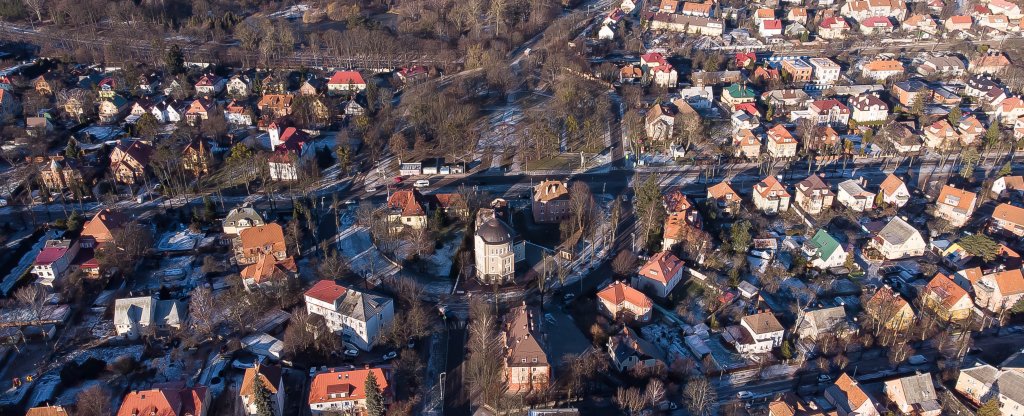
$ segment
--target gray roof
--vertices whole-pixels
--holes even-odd
[[[250,207],[235,207],[227,215],[225,219],[225,223],[232,222],[236,222],[240,220],[249,220],[255,224],[262,224],[263,220],[256,210]]]
[[[901,244],[909,240],[912,235],[919,234],[918,230],[899,217],[893,217],[888,224],[879,231],[878,236],[891,244]]]
[[[860,184],[857,180],[849,179],[838,184],[838,187],[843,190],[848,194],[852,196],[856,196],[868,193]]]
[[[174,326],[180,325],[184,321],[184,317],[187,310],[185,306],[181,302],[174,300],[161,300],[156,301],[153,320],[161,325]]]
[[[919,404],[931,402],[937,402],[937,397],[932,379],[929,373],[923,373],[905,377],[895,380],[886,381],[887,388],[890,383],[897,383],[901,384],[904,398],[906,404]]]
[[[999,370],[992,366],[987,364],[981,364],[974,367],[961,370],[961,374],[965,374],[986,385],[992,385],[996,380],[999,374]]]
[[[1017,403],[1024,403],[1024,375],[1016,371],[1006,371],[1000,375],[996,383],[997,388],[1000,395],[1004,396]]]
[[[478,211],[476,233],[484,242],[491,244],[504,244],[510,242],[514,239],[515,231],[507,224],[494,216],[493,210],[486,209],[482,209]]]
[[[830,330],[835,329],[838,324],[846,321],[847,315],[844,306],[837,306],[835,307],[819,309],[805,312],[804,320],[800,327],[810,326],[817,333]]]
[[[348,288],[343,297],[338,302],[337,311],[343,315],[365,322],[370,318],[384,310],[387,305],[393,301],[390,298],[380,295],[367,292],[363,292],[352,288]]]
[[[137,323],[141,326],[148,326],[151,322],[153,315],[153,311],[155,300],[152,296],[118,299],[115,302],[114,325],[128,325],[133,323]]]

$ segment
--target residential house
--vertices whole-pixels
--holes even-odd
[[[148,415],[163,416],[206,416],[210,405],[211,398],[209,389],[204,386],[185,387],[184,382],[168,383],[149,390],[139,391],[132,391],[126,394],[117,413],[117,416],[144,416]]]
[[[654,255],[642,266],[633,280],[632,286],[651,295],[661,298],[666,298],[671,291],[682,281],[684,265],[682,261],[676,255],[669,251],[663,251]]]
[[[329,93],[350,92],[356,92],[364,90],[367,85],[360,73],[356,71],[335,71],[330,78],[327,84],[327,89]]]
[[[843,248],[839,242],[824,229],[819,229],[810,239],[806,240],[802,247],[802,251],[812,267],[820,269],[827,269],[844,266],[848,258],[848,254]]]
[[[987,74],[975,74],[968,78],[963,90],[964,96],[980,99],[985,96],[994,91],[1003,89],[1002,84],[991,75]]]
[[[995,387],[1000,374],[1000,370],[990,365],[982,363],[978,363],[971,367],[961,369],[958,376],[955,387],[956,391],[962,394],[976,405],[980,405],[991,399],[995,394]]]
[[[994,233],[1019,237],[1024,237],[1024,208],[1015,206],[1005,203],[1001,203],[995,208],[988,228]]]
[[[204,138],[196,135],[182,151],[181,163],[184,168],[196,176],[203,174],[209,173],[209,169],[212,156],[210,146]]]
[[[474,233],[474,263],[477,279],[484,284],[500,284],[509,283],[514,280],[516,264],[526,259],[524,241],[510,225],[496,214],[495,209],[481,208],[477,210]]]
[[[265,222],[256,210],[250,207],[237,207],[230,210],[222,223],[223,232],[228,235],[238,235],[242,230],[253,227],[265,225]]]
[[[610,337],[607,342],[608,353],[614,367],[620,372],[625,372],[636,368],[649,369],[665,364],[665,357],[663,351],[654,344],[636,335],[633,330],[624,326],[621,332]]]
[[[805,110],[793,111],[790,115],[791,122],[806,118],[810,120],[817,125],[825,125],[835,127],[845,127],[848,123],[850,118],[851,112],[849,108],[837,100],[833,99],[828,99],[824,100],[817,100],[810,102]]]
[[[225,88],[229,96],[237,98],[246,98],[250,93],[250,83],[248,77],[241,75],[233,75],[227,82]]]
[[[977,194],[960,189],[945,184],[940,192],[936,202],[934,213],[936,217],[946,219],[949,223],[955,227],[961,227],[969,220],[974,211],[977,200]]]
[[[870,192],[863,188],[862,184],[862,180],[849,179],[838,184],[837,202],[838,201],[849,209],[856,212],[863,212],[872,209],[874,204],[875,194]]]
[[[73,241],[69,239],[62,239],[60,240],[49,240],[45,242],[43,247],[36,256],[31,269],[31,273],[37,276],[37,283],[47,286],[53,287],[55,282],[62,279],[71,265],[72,261],[77,255],[79,251],[79,245],[77,241]]]
[[[891,151],[897,154],[917,153],[921,151],[922,143],[913,129],[914,124],[911,120],[910,121],[896,122],[886,124],[879,132],[878,137],[892,144]]]
[[[891,380],[885,381],[884,386],[884,391],[890,402],[894,404],[901,414],[905,415],[926,416],[940,416],[942,412],[942,407],[939,402],[930,373],[919,373]]]
[[[25,416],[68,416],[69,414],[65,408],[61,406],[43,405],[45,406],[34,407],[29,409],[25,414]]]
[[[920,296],[922,305],[930,309],[941,321],[956,321],[961,322],[969,318],[973,309],[973,301],[967,291],[957,284],[954,279],[941,273],[937,273],[925,287]]]
[[[1024,373],[1017,370],[1005,371],[998,378],[995,389],[998,394],[999,407],[1002,414],[1008,416],[1019,416],[1024,415]]]
[[[988,29],[997,32],[1006,32],[1011,28],[1009,19],[1005,15],[992,14],[988,15],[982,15],[977,21],[977,27]]]
[[[748,103],[743,105],[732,112],[730,120],[734,131],[745,130],[752,130],[760,127],[760,115],[756,110],[756,106]]]
[[[813,215],[819,214],[831,207],[835,197],[828,184],[826,184],[822,177],[816,174],[813,174],[804,180],[796,184],[796,191],[795,202],[805,213]]]
[[[351,117],[362,116],[366,114],[366,107],[362,106],[354,97],[347,101],[343,108],[342,113],[346,116]]]
[[[668,13],[673,14],[678,11],[679,4],[679,0],[661,0],[658,8],[659,12],[664,13]]]
[[[900,217],[893,217],[870,241],[869,246],[879,252],[883,258],[890,260],[895,260],[903,258],[921,256],[926,250],[926,244],[920,232]]]
[[[116,181],[120,183],[132,185],[136,184],[145,178],[153,150],[152,146],[140,140],[121,141],[110,153],[110,169]]]
[[[41,95],[46,96],[54,94],[54,92],[59,90],[59,81],[55,75],[50,71],[39,76],[32,80],[32,88]]]
[[[661,65],[650,68],[649,72],[653,82],[657,86],[665,88],[674,88],[678,81],[678,75],[676,70],[670,65]]]
[[[404,67],[400,68],[394,73],[399,82],[406,84],[419,82],[426,79],[430,76],[430,70],[424,66],[414,65],[416,66]],[[626,13],[630,13],[636,5],[630,0],[624,0],[622,5],[619,7]]]
[[[253,122],[253,114],[246,104],[233,100],[224,108],[225,120],[230,124],[238,126],[251,126]]]
[[[134,339],[145,331],[161,331],[170,328],[180,329],[186,321],[186,315],[189,307],[184,303],[176,300],[160,300],[155,296],[144,296],[140,297],[116,299],[113,318],[116,332],[118,336]]]
[[[902,26],[903,30],[914,34],[918,38],[930,38],[938,34],[938,25],[932,16],[925,14],[916,14],[903,21]]]
[[[414,190],[403,190],[395,191],[390,197],[388,201],[388,207],[390,211],[389,220],[393,223],[400,224],[401,227],[409,227],[415,229],[421,229],[427,227],[427,209],[422,202],[423,198],[419,191]]]
[[[722,36],[724,31],[725,23],[723,20],[717,19],[666,13],[659,12],[654,14],[645,14],[644,18],[649,21],[649,26],[651,30],[660,30],[717,37]]]
[[[676,112],[674,107],[669,104],[655,104],[648,112],[645,117],[645,130],[648,138],[658,141],[667,141],[672,137]]]
[[[916,79],[908,80],[894,83],[892,87],[892,91],[900,104],[907,108],[912,108],[918,100],[923,100],[931,95],[931,91],[926,83]]]
[[[753,89],[735,82],[727,88],[723,90],[721,98],[722,102],[731,108],[744,103],[754,103],[756,100],[756,94]]]
[[[534,222],[542,223],[557,223],[569,217],[571,213],[569,202],[570,197],[568,187],[564,182],[556,180],[544,180],[533,187],[533,194],[531,202],[531,209]]]
[[[714,1],[706,0],[702,2],[684,2],[682,7],[681,14],[691,16],[709,18],[713,17],[715,4]]]
[[[247,291],[253,291],[263,288],[273,288],[282,287],[293,277],[297,275],[298,270],[294,258],[290,257],[283,260],[278,260],[271,254],[264,254],[260,253],[256,262],[241,269],[240,276],[243,283]]]
[[[901,75],[905,72],[903,65],[900,61],[891,59],[876,59],[865,64],[862,69],[862,75],[867,78],[878,81],[883,81],[893,77]]]
[[[1024,18],[1024,14],[1022,11],[1020,6],[1008,0],[990,0],[987,5],[993,14],[1003,15],[1007,18],[1013,20]]]
[[[773,157],[778,158],[788,158],[795,157],[797,153],[797,141],[787,129],[782,124],[778,124],[767,131],[766,149],[767,153]]]
[[[902,0],[850,0],[845,3],[840,10],[840,15],[853,18],[859,21],[867,19],[874,16],[881,16],[892,17],[900,21],[904,20],[907,10],[907,4]]]
[[[322,80],[318,79],[305,79],[301,84],[298,89],[298,94],[304,96],[318,96],[323,89],[323,85]]]
[[[966,66],[960,58],[954,55],[947,55],[943,56],[933,56],[925,58],[917,67],[917,71],[920,75],[925,76],[940,75],[956,77],[963,76],[966,72]]]
[[[856,122],[861,124],[884,123],[888,118],[888,105],[876,95],[872,93],[858,95],[852,99],[850,104],[853,109],[851,119]]]
[[[242,406],[242,411],[245,416],[258,416],[260,411],[254,395],[256,383],[261,383],[269,394],[272,416],[284,416],[285,390],[281,366],[256,362],[252,368],[246,368],[239,389],[239,396]]]
[[[785,20],[789,22],[796,23],[802,25],[806,25],[808,20],[808,15],[807,8],[803,7],[793,7],[787,12]]]
[[[80,167],[76,160],[72,159],[66,159],[62,156],[49,156],[49,163],[40,164],[38,169],[39,177],[45,187],[53,192],[61,192],[65,190],[71,190],[82,194],[88,185],[83,174],[84,168]]]
[[[831,16],[823,19],[818,25],[818,37],[827,40],[840,40],[845,39],[851,27],[849,23],[842,16]]]
[[[889,17],[885,16],[872,16],[858,21],[860,32],[865,35],[869,35],[890,34],[896,29]]]
[[[811,82],[814,68],[809,64],[801,59],[786,59],[781,62],[782,73],[788,76],[791,82],[800,83]]]
[[[811,100],[809,95],[801,89],[783,89],[767,91],[761,95],[761,101],[767,105],[773,107],[775,115],[798,108],[802,108]]]
[[[268,224],[246,228],[239,231],[238,236],[233,242],[234,248],[234,258],[237,264],[244,266],[256,263],[261,255],[272,255],[277,261],[284,261],[288,256],[286,243],[282,227],[274,222]]]
[[[300,167],[312,158],[315,153],[311,137],[305,131],[292,127],[286,127],[282,130],[278,123],[272,123],[268,128],[270,142],[273,152],[268,158],[268,163],[270,178],[276,181],[298,181]]]
[[[808,62],[813,69],[813,80],[814,84],[827,86],[835,84],[839,80],[841,72],[841,66],[829,58],[823,57],[815,57],[809,59]]]
[[[190,125],[198,125],[201,121],[209,120],[209,115],[214,105],[214,101],[204,98],[197,98],[191,102],[185,111],[184,116]]]
[[[782,35],[783,31],[783,22],[779,19],[770,19],[766,20],[762,20],[758,22],[758,34],[763,38],[768,38]]]
[[[394,319],[394,301],[385,296],[337,284],[332,280],[321,280],[303,294],[307,311],[312,315],[323,316],[328,329],[341,335],[343,340],[365,351],[370,351],[378,342],[383,332]]]
[[[647,322],[651,319],[652,304],[651,300],[641,292],[631,287],[625,282],[615,281],[604,288],[597,293],[600,309],[614,319],[625,318],[639,322]]]
[[[961,144],[970,145],[978,141],[979,138],[984,135],[987,129],[975,115],[967,114],[962,117],[957,127]]]
[[[971,60],[968,67],[968,72],[972,74],[983,74],[998,75],[1012,65],[1007,56],[998,52],[993,52],[981,55]]]
[[[1024,295],[1024,278],[1020,269],[1009,269],[983,275],[973,287],[975,296],[975,303],[982,308],[996,314],[1000,313],[1015,306]]]
[[[220,77],[212,74],[205,74],[198,80],[194,86],[197,95],[212,97],[218,94],[226,88],[227,81]]]
[[[882,203],[893,205],[900,208],[907,204],[910,198],[910,194],[908,189],[903,180],[902,180],[894,174],[890,173],[880,185],[880,192],[882,195]]]
[[[718,211],[724,214],[730,215],[738,212],[741,202],[739,195],[731,187],[728,182],[721,182],[717,184],[707,188],[707,198],[715,202],[715,206]]]
[[[631,64],[622,67],[619,72],[619,82],[625,84],[640,83],[643,79],[643,69],[639,66]]]
[[[753,186],[753,200],[755,207],[765,213],[773,214],[787,211],[791,201],[791,196],[783,185],[773,176],[769,176]]]
[[[844,306],[836,306],[832,307],[819,309],[808,311],[801,311],[798,318],[797,333],[800,339],[816,340],[824,336],[843,335],[849,331],[849,321]]]
[[[1016,175],[998,177],[993,183],[990,190],[992,194],[995,198],[1000,198],[1009,196],[1014,193],[1024,193],[1024,176]]]
[[[97,115],[101,123],[113,123],[120,120],[130,108],[129,101],[119,95],[115,95],[108,99],[102,99],[97,102]],[[0,90],[0,116],[7,114],[13,114],[13,112],[4,110],[5,105],[3,103],[4,99],[2,90]]]
[[[367,393],[366,389],[367,379],[372,375],[380,389],[386,403],[391,401],[392,396],[388,374],[381,368],[366,366],[362,368],[348,369],[334,368],[318,372],[314,375],[309,388],[308,404],[312,415],[316,416],[330,414],[366,414],[366,407]]]
[[[164,101],[159,103],[155,103],[152,107],[150,113],[161,123],[179,123],[183,118],[183,114],[181,109],[175,107],[175,103],[170,101]]]
[[[89,220],[84,223],[80,234],[83,248],[93,247],[97,244],[115,243],[114,232],[129,222],[131,219],[119,211],[107,209],[101,209]]]
[[[761,149],[761,140],[748,129],[740,129],[734,136],[734,145],[737,157],[743,157],[752,160],[756,160],[760,157]]]
[[[764,86],[772,84],[777,82],[781,82],[781,74],[780,70],[761,66],[757,66],[750,76],[750,81],[756,84]]]
[[[995,108],[995,117],[1002,125],[1011,126],[1015,124],[1017,120],[1024,116],[1024,99],[1017,97],[1008,97],[1000,102]]]
[[[882,285],[868,300],[864,306],[865,313],[880,326],[895,331],[904,331],[908,329],[916,319],[916,315],[910,304],[897,292],[887,285]]]
[[[946,119],[941,119],[924,128],[924,142],[926,147],[933,149],[943,149],[949,146],[953,146],[959,141],[960,135],[949,123]]]
[[[257,105],[257,107],[263,117],[277,118],[284,117],[291,114],[291,107],[293,96],[289,94],[264,94],[261,98]]]
[[[739,325],[730,327],[723,334],[726,340],[732,343],[740,354],[765,354],[782,345],[784,334],[784,329],[773,314],[768,311],[742,317]]]
[[[525,305],[514,308],[507,316],[504,327],[501,333],[501,341],[505,351],[503,363],[506,377],[507,387],[510,392],[525,392],[535,389],[544,389],[551,383],[552,369],[547,357],[547,354],[541,340],[542,334],[538,327],[538,320],[536,314]]]

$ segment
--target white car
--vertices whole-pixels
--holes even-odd
[[[431,183],[427,180],[422,179],[414,182],[414,186],[415,188],[419,188],[428,187]]]
[[[748,391],[739,391],[737,394],[737,398],[742,400],[749,399],[753,397],[753,393],[752,393]]]
[[[343,353],[345,356],[354,357],[358,356],[358,350],[352,349],[348,349],[343,352]]]
[[[381,358],[385,361],[387,361],[393,359],[397,357],[397,353],[396,351],[392,351],[387,353]]]

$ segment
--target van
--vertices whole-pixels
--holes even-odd
[[[430,185],[430,181],[422,179],[420,180],[415,181],[414,186],[416,188],[421,188],[426,187]]]

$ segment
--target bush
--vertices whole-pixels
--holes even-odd
[[[64,366],[60,372],[61,384],[65,386],[74,386],[85,380],[90,380],[95,379],[107,368],[107,363],[100,359],[94,358],[90,358],[81,364],[79,364],[75,361],[70,362]]]

